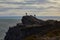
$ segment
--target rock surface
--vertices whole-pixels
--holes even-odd
[[[42,20],[40,20],[33,16],[23,16],[22,19],[22,23],[26,25],[38,24],[42,24],[41,25],[45,22]]]
[[[5,36],[4,40],[26,40],[24,39],[32,35],[38,35],[39,33],[40,37],[46,35],[48,32],[56,29],[56,30],[59,29],[60,29],[60,21],[50,20],[45,21],[41,20],[38,19],[32,16],[23,16],[22,19],[22,24],[18,23],[16,26],[9,28],[8,32],[6,32],[6,36]],[[35,26],[29,27],[30,26],[26,27],[26,25],[33,25],[34,23]],[[39,25],[43,25],[41,26],[36,26],[38,24]],[[60,30],[59,31],[60,33]]]

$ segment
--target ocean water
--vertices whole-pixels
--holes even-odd
[[[21,20],[19,19],[0,19],[0,40],[3,40],[5,36],[5,33],[8,31],[9,27],[15,26],[16,24],[21,22]]]
[[[4,40],[4,38],[6,34],[4,34],[8,31],[9,27],[15,26],[17,23],[21,23],[21,17],[0,17],[0,40]],[[44,20],[52,19],[55,20],[59,20],[60,22],[60,16],[52,16],[54,17],[50,16],[39,16],[36,18]]]

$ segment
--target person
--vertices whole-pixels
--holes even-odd
[[[36,15],[33,16],[36,17]]]
[[[27,12],[26,15],[27,17]]]

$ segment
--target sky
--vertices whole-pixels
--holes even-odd
[[[38,16],[60,16],[60,0],[0,0],[0,16],[22,16],[26,14],[24,13],[28,13],[28,15],[34,15],[34,14]]]

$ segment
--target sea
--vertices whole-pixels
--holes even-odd
[[[14,26],[18,23],[22,23],[21,18],[22,20],[22,16],[0,16],[0,40],[4,40],[5,35],[6,37],[6,32],[8,31],[9,27],[13,27]],[[43,20],[56,20],[60,21],[60,16],[36,16],[36,18]]]

